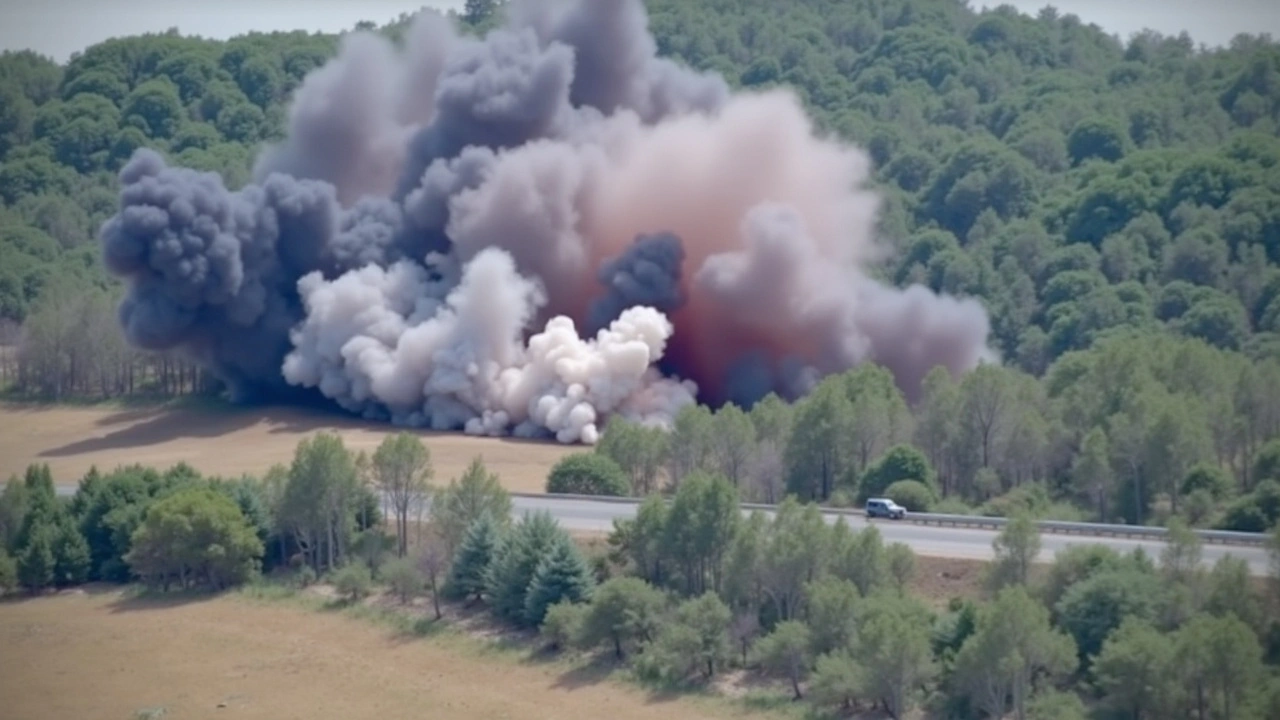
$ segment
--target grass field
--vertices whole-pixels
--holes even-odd
[[[132,599],[118,589],[89,587],[88,591],[70,591],[51,597],[0,603],[0,698],[4,698],[3,717],[25,720],[74,718],[129,719],[162,709],[164,718],[225,718],[277,720],[288,718],[447,718],[459,720],[577,720],[667,720],[744,717],[742,709],[704,699],[653,695],[636,687],[548,663],[486,653],[475,639],[448,634],[427,638],[409,637],[389,627],[354,619],[337,612],[310,611],[285,602],[256,602],[235,596],[186,601]]]
[[[166,406],[157,405],[134,407],[25,405],[0,403],[0,480],[22,472],[30,463],[48,463],[58,484],[75,484],[93,464],[103,472],[122,464],[138,463],[161,468],[185,461],[206,474],[237,476],[244,473],[262,473],[274,463],[290,463],[297,442],[320,430],[339,432],[350,449],[372,451],[385,436],[397,430],[388,425],[297,408]],[[487,467],[498,474],[509,491],[542,493],[549,468],[563,455],[586,448],[552,443],[420,432],[432,453],[435,472],[433,483],[442,485],[461,474],[476,455],[482,456]]]

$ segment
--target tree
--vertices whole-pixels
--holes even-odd
[[[18,580],[23,587],[33,592],[41,590],[52,585],[56,577],[55,572],[56,568],[53,547],[52,529],[47,526],[40,526],[31,533],[18,560],[17,567]]]
[[[915,481],[929,488],[933,480],[933,473],[924,455],[918,449],[905,445],[899,445],[892,448],[865,472],[859,484],[859,501],[864,501],[868,498],[884,496],[890,487],[903,481]]]
[[[426,581],[427,588],[431,594],[434,614],[437,620],[442,617],[440,603],[441,585],[449,568],[448,560],[443,543],[439,538],[433,526],[427,534],[423,543],[419,549],[416,564],[418,570]]]
[[[451,482],[449,486],[437,492],[432,502],[430,515],[432,523],[438,527],[449,557],[453,557],[469,528],[481,515],[488,513],[492,521],[504,528],[509,525],[512,505],[511,497],[502,486],[497,476],[486,469],[480,457],[475,457],[461,477]]]
[[[571,542],[550,514],[544,511],[526,516],[501,538],[496,547],[485,577],[485,590],[493,612],[499,617],[518,625],[529,624],[527,597],[537,569],[544,558],[561,542]],[[548,592],[554,591],[559,586],[548,584]],[[554,575],[549,581],[553,582],[561,578]],[[545,605],[535,608],[545,613]]]
[[[689,596],[697,596],[709,589],[719,592],[724,574],[724,561],[741,518],[737,492],[723,476],[713,476],[697,471],[686,476],[676,493],[665,519],[662,541],[662,555],[670,559],[684,580],[684,592]]]
[[[849,650],[845,649],[836,652],[818,656],[808,690],[810,701],[821,706],[835,706],[848,710],[857,698],[861,697],[866,683],[863,670],[853,658]]]
[[[916,555],[909,545],[899,542],[894,542],[886,548],[886,563],[889,574],[894,580],[895,589],[901,594],[905,594],[908,584],[916,573]]]
[[[854,656],[858,664],[864,671],[863,697],[881,697],[888,712],[895,718],[901,718],[917,704],[919,688],[932,679],[936,670],[930,645],[929,611],[913,602],[894,599],[867,615],[864,624],[859,630]]]
[[[549,607],[563,601],[577,603],[589,601],[593,587],[593,579],[582,554],[567,535],[563,534],[555,539],[551,547],[539,560],[529,585],[525,600],[525,622],[535,627],[541,625]]]
[[[472,523],[452,563],[446,591],[456,597],[463,598],[471,597],[479,601],[486,592],[488,572],[496,554],[502,538],[498,525],[486,511]]]
[[[1251,706],[1265,687],[1261,681],[1264,676],[1261,647],[1252,631],[1240,620],[1232,616],[1218,618],[1197,614],[1179,628],[1173,638],[1174,652],[1171,676],[1178,690],[1173,699],[1179,715],[1193,715],[1198,718],[1219,717],[1234,717]]]
[[[1100,522],[1107,522],[1107,499],[1112,490],[1112,477],[1106,433],[1100,428],[1094,428],[1083,438],[1081,450],[1072,465],[1072,479],[1078,494],[1089,499],[1097,509],[1097,516]]]
[[[1173,645],[1170,639],[1160,633],[1146,621],[1137,617],[1129,617],[1105,641],[1093,664],[1092,672],[1106,704],[1116,713],[1138,720],[1162,717],[1169,699],[1173,696],[1170,673],[1173,661]]]
[[[811,632],[813,656],[819,656],[852,647],[862,615],[861,596],[856,586],[847,580],[825,577],[809,583],[805,586],[806,603],[805,620]]]
[[[1126,568],[1098,572],[1069,587],[1054,608],[1059,627],[1072,635],[1083,661],[1100,652],[1106,639],[1127,620],[1134,619],[1154,623],[1167,600],[1167,594],[1157,575]]]
[[[713,677],[717,668],[727,662],[732,650],[729,634],[732,611],[713,593],[708,592],[700,597],[689,599],[676,608],[674,616],[664,623],[652,645],[644,652],[644,672],[678,683],[697,670],[704,680]]]
[[[264,549],[260,540],[235,503],[224,495],[208,487],[190,487],[175,492],[157,501],[150,507],[142,524],[133,534],[130,550],[125,558],[133,572],[149,584],[162,586],[167,591],[175,582],[181,589],[203,584],[217,590],[244,582],[258,572]]]
[[[638,578],[623,577],[611,579],[600,585],[593,594],[592,601],[582,627],[582,639],[585,647],[595,647],[607,642],[613,649],[615,658],[622,659],[625,652],[633,645],[648,643],[656,637],[660,617],[666,605],[666,599],[660,591]]]
[[[809,628],[799,621],[789,620],[778,624],[773,632],[758,641],[755,650],[758,661],[766,671],[786,677],[791,684],[795,700],[803,698],[800,683],[810,672],[812,639]]]
[[[1026,709],[1036,678],[1042,675],[1051,680],[1064,675],[1075,668],[1076,647],[1070,636],[1055,631],[1051,625],[1048,611],[1033,599],[1023,586],[1013,586],[1000,591],[994,602],[980,610],[977,629],[961,646],[954,663],[957,683],[965,694],[982,710],[993,717],[1002,717],[1011,710],[1017,720],[1026,720]]]
[[[19,587],[18,572],[17,564],[15,561],[4,548],[0,548],[0,596],[18,587]]]
[[[620,467],[630,480],[631,494],[642,497],[658,490],[663,467],[668,463],[669,435],[663,428],[651,427],[628,421],[620,415],[611,415],[600,440],[595,447],[595,452],[608,456]]]
[[[281,525],[288,528],[307,562],[317,571],[335,568],[344,560],[355,530],[356,494],[358,475],[354,457],[345,447],[340,437],[332,433],[323,432],[299,442],[279,507]]]
[[[993,542],[995,558],[989,572],[989,581],[996,590],[1010,584],[1025,585],[1028,581],[1031,568],[1038,557],[1041,547],[1039,531],[1030,515],[1024,512],[1011,518]]]
[[[489,20],[494,14],[499,6],[499,0],[466,0],[464,8],[463,19],[469,24],[473,26],[477,26]]]
[[[70,517],[64,514],[55,525],[54,545],[55,571],[54,584],[60,587],[75,586],[88,580],[91,560],[88,546],[83,536]]]
[[[396,520],[396,530],[398,541],[397,553],[403,558],[408,550],[408,523],[410,509],[420,504],[426,499],[429,480],[432,474],[431,455],[427,447],[415,436],[402,432],[388,437],[378,446],[372,458],[372,465],[377,487],[389,498]]]
[[[567,455],[554,465],[548,477],[546,492],[556,494],[603,495],[607,496],[627,496],[629,489],[629,484],[621,467],[609,457],[599,453],[585,452]]]

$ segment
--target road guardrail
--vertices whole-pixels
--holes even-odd
[[[1170,532],[1164,527],[1117,524],[1040,520],[1035,523],[1041,532],[1089,537],[1121,537],[1164,541]],[[921,525],[942,526],[991,530],[999,530],[1009,523],[1004,517],[909,512],[902,520],[885,520],[885,522],[903,522]],[[1252,546],[1264,546],[1270,543],[1270,534],[1217,530],[1193,529],[1194,533],[1205,543]],[[511,493],[513,497],[546,498],[638,505],[643,502],[644,498],[567,494],[531,493]],[[819,506],[824,515],[865,516],[865,511],[858,508],[838,508]],[[752,503],[740,503],[741,509],[776,512],[778,505]]]

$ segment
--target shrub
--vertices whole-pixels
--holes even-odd
[[[547,648],[553,650],[564,650],[575,646],[578,642],[586,615],[589,610],[588,604],[563,601],[550,606],[547,610],[540,631]]]
[[[562,459],[553,467],[548,477],[547,493],[609,496],[627,496],[630,490],[630,485],[622,468],[611,458],[603,454],[592,452],[570,454]]]
[[[891,485],[903,480],[914,480],[931,486],[933,480],[933,471],[924,455],[916,448],[906,445],[897,445],[890,449],[878,460],[866,470],[859,482],[859,500],[864,502],[867,498],[882,496]]]
[[[356,562],[347,565],[335,572],[332,579],[334,585],[339,595],[352,603],[365,597],[371,592],[372,580],[368,566],[361,562]]]
[[[1218,467],[1202,463],[1197,465],[1190,470],[1184,478],[1181,485],[1181,494],[1190,495],[1198,491],[1206,491],[1213,500],[1221,500],[1229,494],[1232,488],[1232,480],[1225,471]]]
[[[912,512],[928,512],[936,500],[933,490],[922,482],[915,480],[900,480],[887,487],[884,492],[885,496]]]
[[[381,571],[381,577],[396,595],[402,603],[407,603],[422,594],[425,587],[425,583],[423,575],[413,561],[408,558],[399,558],[384,565]]]

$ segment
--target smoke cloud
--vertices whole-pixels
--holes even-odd
[[[988,317],[979,302],[881,284],[868,270],[887,253],[876,237],[879,197],[867,187],[871,164],[862,150],[819,134],[792,92],[732,94],[723,79],[658,58],[641,0],[523,0],[510,4],[508,24],[483,38],[460,37],[443,17],[425,10],[399,46],[367,32],[346,36],[337,57],[306,79],[292,100],[287,139],[261,153],[252,184],[233,192],[216,175],[168,166],[156,152],[141,149],[121,173],[121,210],[101,232],[105,263],[131,285],[119,315],[126,337],[141,348],[186,350],[245,398],[311,393],[362,416],[404,425],[593,443],[610,414],[666,427],[682,407],[695,402],[751,404],[770,392],[797,399],[823,377],[871,360],[887,366],[910,398],[927,372],[940,364],[958,376],[987,356]]]

